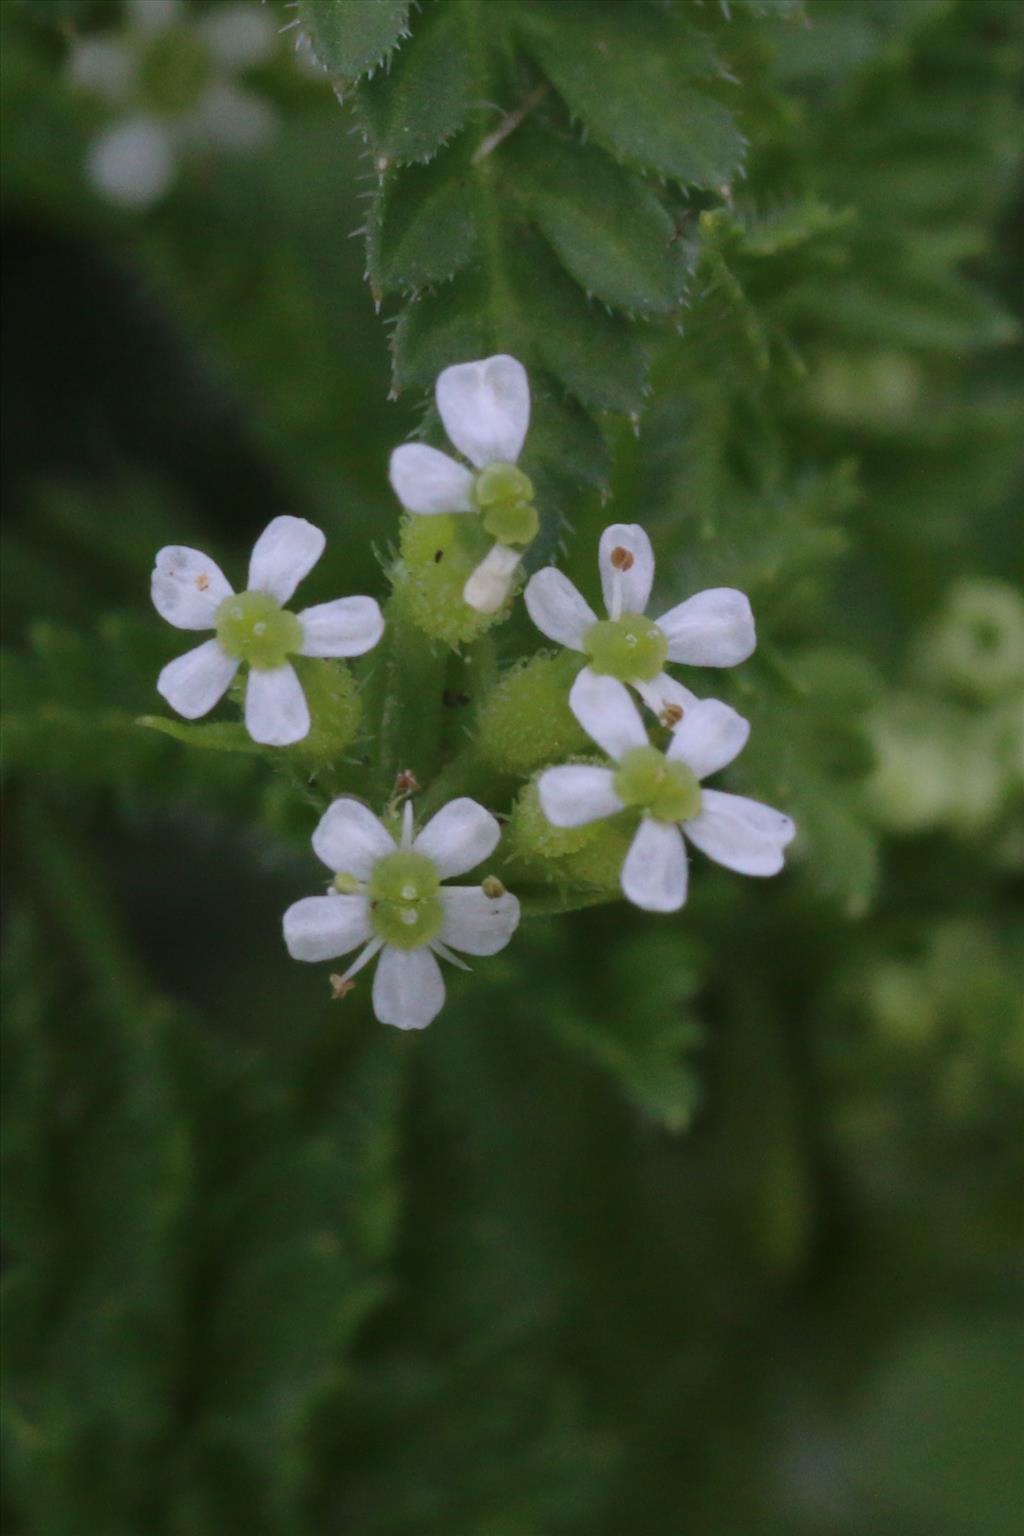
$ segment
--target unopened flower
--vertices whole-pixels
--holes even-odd
[[[472,463],[476,472],[445,453],[424,444],[405,444],[392,453],[389,472],[392,485],[406,511],[421,515],[476,513],[496,543],[465,584],[463,601],[480,612],[495,613],[506,600],[524,549],[539,530],[533,484],[517,466],[530,419],[530,392],[525,368],[509,355],[497,355],[484,360],[448,367],[439,375],[436,386],[437,407],[451,443]]]
[[[172,183],[181,156],[208,149],[247,153],[263,147],[273,131],[274,113],[266,101],[238,83],[237,77],[264,62],[277,47],[273,19],[257,5],[224,0],[194,21],[181,0],[127,0],[121,32],[76,39],[68,61],[71,85],[105,103],[118,117],[90,144],[86,170],[95,188],[105,197],[126,207],[145,208],[158,200]]]
[[[796,833],[792,819],[751,799],[702,787],[702,780],[730,763],[740,753],[749,735],[749,724],[731,708],[718,700],[693,701],[663,754],[649,742],[641,717],[626,687],[615,678],[584,670],[573,685],[569,703],[584,729],[614,761],[615,767],[567,765],[545,770],[537,782],[542,811],[554,827],[576,827],[632,808],[642,815],[621,872],[621,888],[628,901],[650,912],[677,911],[686,902],[688,875],[684,836],[714,861],[736,872],[758,876],[774,875],[783,867],[783,851]]]
[[[341,598],[294,613],[282,607],[319,558],[326,544],[324,533],[303,519],[282,515],[270,523],[253,548],[246,591],[236,594],[215,562],[195,549],[169,545],[158,552],[151,585],[152,601],[164,619],[182,630],[215,630],[215,637],[166,665],[158,678],[157,689],[175,711],[190,720],[206,715],[224,695],[243,660],[249,667],[244,719],[250,736],[262,745],[285,746],[303,739],[310,730],[310,716],[303,691],[289,656],[340,658],[362,655],[376,645],[383,631],[383,618],[376,600],[365,596]]]
[[[506,946],[520,921],[519,901],[492,877],[472,886],[443,886],[441,882],[475,868],[493,852],[501,836],[497,820],[477,802],[463,797],[446,804],[414,837],[412,804],[405,804],[399,842],[368,808],[353,798],[339,798],[328,808],[313,835],[313,849],[334,876],[330,894],[300,899],[286,911],[283,921],[285,942],[292,958],[310,962],[330,960],[363,946],[354,963],[331,983],[338,990],[378,954],[372,994],[374,1013],[381,1022],[403,1029],[422,1029],[436,1017],[445,1000],[444,982],[436,956],[466,969],[452,950],[478,956],[493,955]]]
[[[666,726],[674,725],[695,702],[695,695],[664,671],[666,661],[704,667],[728,667],[750,657],[757,643],[750,603],[744,594],[732,588],[710,588],[681,602],[655,620],[646,616],[654,575],[654,559],[649,537],[640,525],[615,524],[603,531],[599,547],[599,568],[608,617],[600,620],[572,582],[553,565],[535,573],[525,589],[525,603],[534,623],[546,637],[587,656],[590,671],[631,685]]]

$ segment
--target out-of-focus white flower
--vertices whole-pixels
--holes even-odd
[[[236,595],[217,564],[199,551],[174,545],[160,549],[152,576],[151,597],[161,616],[180,630],[214,630],[216,637],[179,657],[163,668],[156,687],[172,708],[189,720],[207,714],[225,694],[243,660],[250,666],[245,701],[245,723],[251,738],[263,745],[287,746],[306,737],[311,722],[303,690],[289,656],[344,658],[362,655],[378,643],[385,625],[379,606],[371,597],[355,596],[324,603],[295,614],[283,607],[324,551],[325,535],[305,520],[284,515],[273,520],[257,541],[251,557],[247,590]]]
[[[121,30],[112,36],[83,38],[73,45],[67,69],[72,86],[128,114],[101,131],[87,153],[86,168],[91,183],[103,196],[126,207],[140,209],[156,203],[173,183],[181,156],[199,152],[255,153],[272,137],[276,117],[269,103],[240,84],[237,77],[268,59],[277,45],[273,19],[255,3],[223,3],[194,22],[180,0],[129,0]]]
[[[159,123],[147,116],[122,120],[100,134],[88,148],[87,170],[94,187],[112,201],[129,208],[144,208],[158,201],[169,188],[175,173],[175,153],[170,137]]]
[[[545,636],[588,657],[590,671],[629,683],[667,726],[677,721],[696,700],[693,694],[664,670],[665,661],[705,667],[729,667],[748,659],[756,645],[754,622],[748,598],[736,589],[716,588],[697,593],[655,619],[645,617],[656,569],[648,534],[638,525],[615,524],[604,530],[599,545],[599,568],[608,619],[600,620],[572,582],[553,565],[532,575],[523,597],[533,622]]]
[[[436,956],[465,968],[451,950],[478,956],[491,955],[506,947],[520,920],[519,900],[491,878],[475,886],[442,886],[442,881],[472,870],[493,852],[501,836],[497,820],[475,801],[462,797],[446,804],[414,838],[412,804],[405,803],[400,842],[368,808],[353,798],[340,798],[328,808],[313,835],[313,850],[334,875],[330,894],[300,899],[286,911],[283,921],[285,941],[292,958],[312,962],[334,959],[363,945],[360,954],[339,982],[344,983],[378,954],[372,998],[376,1018],[401,1029],[422,1029],[434,1019],[445,1001],[445,986]]]
[[[733,761],[748,740],[749,724],[726,704],[716,700],[695,701],[686,711],[664,754],[650,744],[639,713],[626,687],[614,678],[583,670],[572,687],[570,705],[581,725],[615,763],[615,768],[578,764],[551,768],[539,775],[538,792],[544,814],[554,827],[577,827],[631,808],[640,811],[642,817],[623,866],[620,885],[626,898],[645,911],[677,911],[686,902],[688,875],[684,836],[714,861],[741,874],[771,876],[783,868],[783,851],[796,833],[792,819],[747,797],[702,788],[701,781]]]
[[[539,528],[532,483],[516,466],[525,440],[530,418],[530,393],[526,370],[515,358],[501,353],[484,360],[451,366],[442,371],[436,382],[436,404],[450,441],[477,472],[445,453],[424,444],[405,444],[392,453],[389,472],[392,486],[406,511],[420,515],[477,513],[496,543],[467,581],[463,592],[465,603],[483,613],[497,612],[506,600],[520,562],[522,549],[531,542]]]

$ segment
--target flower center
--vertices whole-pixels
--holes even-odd
[[[478,510],[486,530],[498,542],[509,545],[527,545],[535,538],[539,525],[539,517],[533,502],[534,488],[531,480],[512,463],[497,462],[487,466],[476,478],[472,490],[472,499]]]
[[[439,894],[440,880],[435,864],[426,856],[409,851],[398,851],[384,857],[375,865],[369,887],[372,924],[377,935],[393,946],[408,950],[421,947],[440,933],[444,919],[444,908]]]
[[[261,591],[249,591],[227,597],[218,608],[215,619],[216,638],[229,656],[246,661],[256,669],[272,669],[281,666],[289,655],[299,650],[303,642],[302,626],[295,614],[283,609],[275,598]]]
[[[614,777],[614,789],[624,804],[643,810],[658,821],[676,822],[690,820],[700,812],[702,800],[698,778],[686,764],[669,760],[652,745],[632,749],[623,756]]]
[[[666,637],[657,624],[642,615],[625,613],[620,618],[600,621],[589,630],[584,641],[584,649],[595,672],[614,677],[623,682],[652,680],[660,674],[667,658],[668,644]]]
[[[186,27],[177,27],[155,37],[144,50],[139,69],[139,89],[144,104],[155,114],[173,118],[182,115],[197,104],[211,77],[211,65],[208,52],[201,39]]]

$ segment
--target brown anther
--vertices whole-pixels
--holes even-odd
[[[677,704],[667,704],[659,715],[660,723],[668,729],[673,729],[683,720],[684,710]]]
[[[482,882],[481,888],[484,895],[491,899],[496,899],[506,894],[506,888],[500,879],[493,875],[488,875]]]
[[[611,552],[610,561],[613,568],[623,572],[629,571],[635,563],[635,557],[630,551],[621,546],[616,546]]]
[[[420,791],[421,787],[414,773],[410,770],[404,770],[397,775],[394,790],[394,798],[404,797]]]
[[[205,592],[209,586],[209,576],[204,572],[198,575],[195,579],[195,586],[201,592]]]
[[[339,974],[331,974],[329,978],[332,1000],[340,1000],[347,996],[358,984],[352,979],[346,979]]]

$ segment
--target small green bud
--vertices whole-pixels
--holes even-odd
[[[311,724],[308,736],[285,751],[317,764],[334,762],[350,747],[358,734],[362,716],[362,697],[347,665],[340,660],[297,657],[293,661],[299,676],[310,712]]]
[[[492,546],[492,540],[475,515],[408,516],[403,522],[400,541],[401,560],[390,572],[395,592],[409,621],[424,633],[452,648],[476,640],[503,616],[504,606],[495,613],[484,613],[468,606],[463,599],[465,584]]]
[[[444,908],[439,894],[440,880],[436,866],[428,857],[411,851],[398,851],[383,858],[375,865],[369,887],[372,925],[377,936],[396,947],[409,950],[421,947],[439,934],[444,923]]]
[[[535,781],[525,786],[515,802],[506,836],[508,853],[530,876],[563,886],[582,886],[610,891],[618,886],[633,829],[620,824],[620,818],[598,821],[576,828],[556,828],[547,821],[540,804]]]
[[[532,542],[539,528],[539,516],[533,503],[534,489],[529,478],[513,464],[497,462],[486,467],[476,478],[472,492],[472,499],[480,513],[485,529],[502,544],[523,546]]]
[[[568,707],[568,694],[582,664],[582,658],[568,650],[557,654],[541,653],[507,671],[487,698],[478,716],[478,742],[481,755],[494,768],[524,777],[543,765],[561,760],[587,749],[588,738]]]
[[[659,821],[677,822],[691,819],[699,813],[702,799],[699,781],[693,772],[685,763],[669,760],[653,746],[640,746],[627,751],[614,774],[614,789],[625,805],[643,810]]]
[[[336,874],[333,882],[335,890],[342,894],[357,894],[360,888],[360,883],[357,877],[349,872],[341,871]]]
[[[229,656],[246,661],[256,669],[275,669],[302,647],[303,635],[299,619],[292,613],[283,609],[277,599],[262,591],[249,591],[225,598],[218,608],[215,618],[216,635],[221,646]]]
[[[584,638],[584,649],[594,671],[624,681],[651,681],[663,671],[668,651],[668,639],[656,624],[642,615],[625,613],[619,619],[598,621]]]

